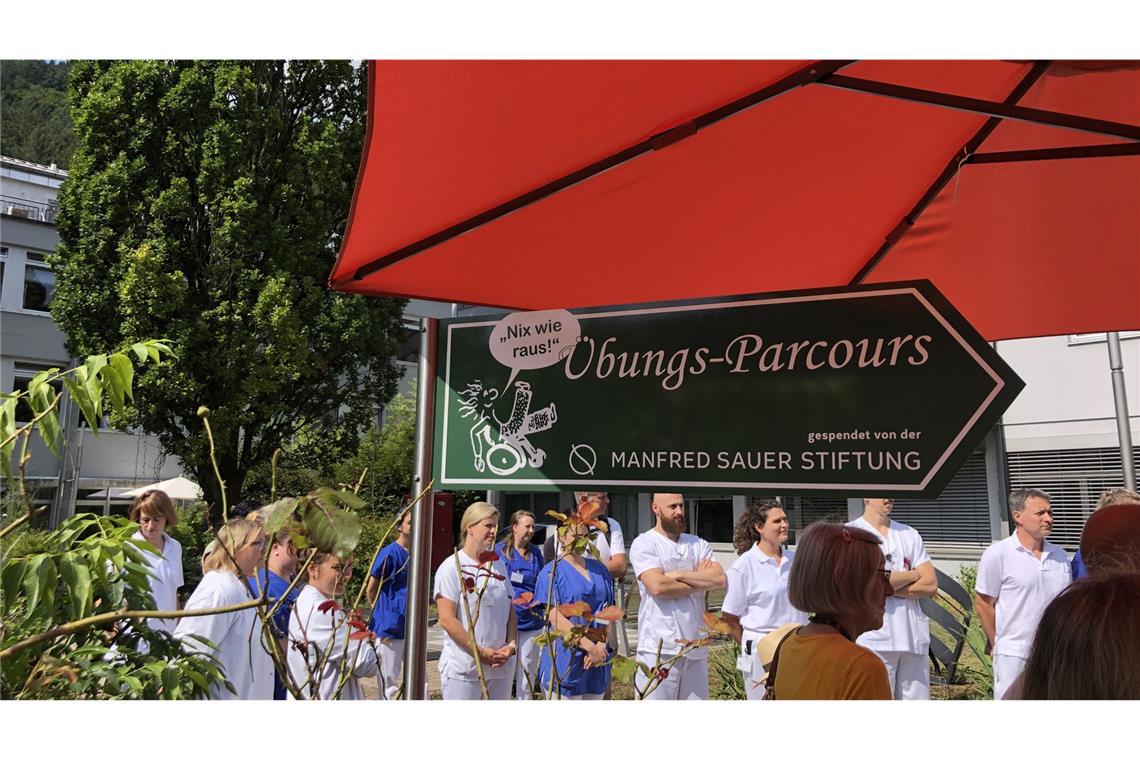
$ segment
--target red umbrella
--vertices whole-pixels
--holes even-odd
[[[627,303],[920,278],[930,279],[988,339],[1140,328],[1140,62],[875,61],[390,61],[370,63],[369,130],[348,232],[330,281],[338,290],[530,309]]]

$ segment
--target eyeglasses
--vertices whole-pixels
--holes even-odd
[[[263,549],[267,543],[266,539],[263,538],[256,541],[249,542],[247,545],[252,546],[259,549]]]

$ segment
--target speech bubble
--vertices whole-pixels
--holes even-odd
[[[514,312],[501,319],[493,329],[489,339],[489,348],[495,359],[512,370],[505,387],[509,387],[521,369],[538,369],[550,366],[560,361],[566,351],[571,350],[581,335],[581,328],[576,316],[564,309]]]

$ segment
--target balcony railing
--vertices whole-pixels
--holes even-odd
[[[53,224],[59,209],[56,203],[43,203],[24,198],[17,198],[0,194],[0,213],[12,217]]]

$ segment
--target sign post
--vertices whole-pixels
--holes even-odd
[[[919,281],[706,300],[585,309],[513,313],[506,316],[441,320],[437,366],[434,472],[438,488],[517,491],[591,490],[638,491],[666,488],[684,492],[789,493],[935,498],[1025,385],[929,281]]]

